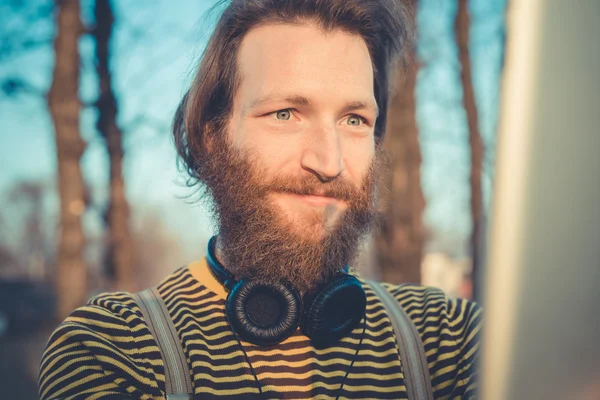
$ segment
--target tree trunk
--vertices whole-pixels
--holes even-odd
[[[56,286],[58,301],[57,317],[62,320],[75,308],[83,304],[87,295],[87,276],[84,256],[85,238],[80,218],[86,209],[85,188],[80,165],[80,160],[86,146],[80,135],[79,128],[80,102],[78,96],[80,62],[78,48],[78,40],[82,30],[80,15],[80,5],[78,0],[57,0],[57,33],[54,41],[55,61],[52,84],[48,93],[48,104],[55,128],[58,177],[58,190],[60,198],[60,231],[58,243],[56,274]]]
[[[97,101],[98,116],[97,127],[100,134],[104,137],[108,152],[110,169],[109,179],[110,195],[105,217],[108,230],[108,246],[105,260],[108,272],[112,279],[117,290],[133,290],[134,249],[129,224],[130,211],[126,197],[123,173],[123,134],[117,124],[117,102],[113,91],[111,75],[109,66],[110,56],[110,41],[114,23],[114,17],[111,7],[111,2],[107,0],[97,0],[95,6],[96,25],[93,31],[96,43],[96,62],[99,81],[99,97]]]
[[[469,51],[469,34],[470,20],[467,0],[459,0],[455,26],[456,37],[461,68],[461,79],[463,90],[463,101],[467,119],[469,135],[469,143],[471,151],[471,170],[470,175],[471,197],[470,205],[473,227],[470,239],[470,246],[472,265],[473,299],[479,300],[480,295],[478,284],[480,265],[482,261],[482,248],[484,231],[483,224],[482,176],[483,150],[482,140],[479,130],[477,110],[474,91],[473,87]]]
[[[419,283],[421,279],[421,264],[423,253],[425,234],[422,218],[425,202],[420,180],[421,156],[416,116],[415,87],[418,68],[413,56],[409,67],[402,75],[402,81],[398,86],[390,101],[386,134],[383,145],[389,160],[388,168],[383,175],[381,194],[381,205],[383,209],[382,219],[379,224],[380,229],[374,240],[377,262],[381,272],[381,277],[384,281],[394,283],[410,282]]]

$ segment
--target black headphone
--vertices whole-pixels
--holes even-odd
[[[253,280],[236,280],[217,259],[215,255],[215,236],[208,243],[207,263],[216,279],[229,291],[226,301],[226,315],[235,333],[248,342],[263,346],[270,346],[281,342],[290,336],[299,325],[304,335],[310,338],[313,345],[318,348],[323,348],[333,344],[356,328],[364,316],[366,308],[366,297],[364,289],[358,279],[347,273],[347,266],[330,280],[322,284],[302,297],[298,291],[285,282],[266,283]]]

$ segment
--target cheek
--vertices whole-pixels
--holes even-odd
[[[374,160],[375,154],[375,148],[374,141],[371,137],[363,140],[358,140],[346,146],[344,157],[345,166],[348,173],[352,180],[357,186],[361,185],[371,166]]]
[[[267,127],[259,121],[244,121],[233,125],[232,126],[230,137],[234,147],[247,153],[257,158],[260,163],[270,172],[275,172],[284,170],[288,168],[289,164],[299,159],[301,144],[301,135],[285,134],[270,131],[269,127]]]

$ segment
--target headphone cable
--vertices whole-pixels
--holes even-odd
[[[362,346],[362,343],[365,336],[366,328],[366,308],[365,311],[363,318],[363,328],[360,340],[357,347],[356,351],[350,364],[344,376],[336,397],[336,400],[338,400],[342,392],[343,386],[358,356],[358,354]]]
[[[258,388],[260,397],[262,398],[263,396],[262,384],[261,384],[250,360],[237,334],[230,321],[228,313],[226,313],[225,312],[228,323],[233,334],[245,358],[245,359],[249,366],[252,374],[255,379],[257,387]]]
[[[345,374],[341,382],[336,399],[338,400],[342,392],[343,387],[348,376],[357,358],[363,342],[365,336],[366,330],[366,309],[363,318],[363,327],[360,339],[356,350],[351,362],[347,369]],[[255,380],[261,399],[263,395],[262,385],[252,364],[247,353],[244,348],[238,336],[232,326],[230,322],[229,317],[226,312],[227,320],[233,334],[243,354],[253,376]]]

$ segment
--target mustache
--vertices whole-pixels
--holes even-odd
[[[329,197],[348,202],[361,196],[363,189],[344,179],[339,177],[327,182],[323,182],[313,174],[302,176],[278,176],[269,182],[261,186],[263,195],[269,192],[275,192],[299,195],[308,195]]]

